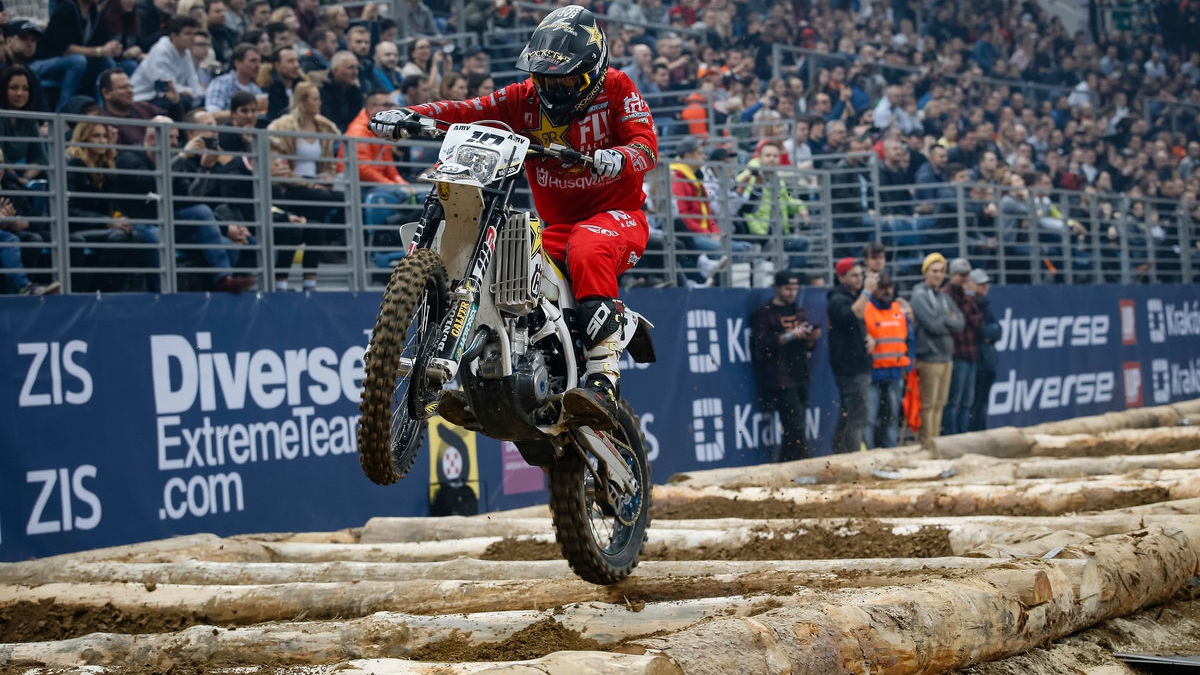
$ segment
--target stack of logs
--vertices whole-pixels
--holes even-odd
[[[578,581],[561,560],[486,561],[487,548],[505,540],[553,542],[545,507],[467,518],[372,519],[362,530],[294,535],[221,537],[198,535],[0,566],[0,635],[16,635],[42,617],[46,635],[0,645],[0,668],[106,666],[112,671],[215,663],[265,672],[570,674],[939,673],[1013,656],[1091,626],[1170,600],[1196,581],[1200,560],[1200,401],[1018,429],[1010,428],[940,439],[930,445],[678,476],[653,491],[657,507],[676,512],[702,500],[791,503],[798,507],[840,504],[902,534],[936,526],[946,529],[954,556],[934,558],[644,561],[629,580],[608,588]],[[755,537],[784,537],[813,528],[852,531],[859,518],[654,519],[647,545],[675,551],[744,545]],[[503,643],[519,632],[550,621],[590,644],[526,660],[452,662],[408,659],[417,650],[438,645]],[[72,617],[76,625],[111,625],[108,631],[66,636],[54,617]]]

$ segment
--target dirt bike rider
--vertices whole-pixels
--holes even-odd
[[[579,304],[582,337],[587,354],[586,372],[580,387],[568,391],[563,397],[563,410],[574,418],[585,419],[598,427],[611,426],[619,394],[619,359],[634,333],[624,317],[624,306],[618,299],[618,275],[633,266],[644,252],[649,230],[643,207],[642,175],[656,166],[657,138],[649,108],[626,73],[610,68],[605,35],[592,12],[575,4],[554,10],[537,26],[515,67],[532,75],[530,79],[504,87],[488,96],[464,101],[444,101],[377,113],[368,126],[378,136],[395,140],[404,136],[397,124],[427,115],[452,124],[497,119],[541,146],[564,146],[593,157],[593,168],[548,157],[529,157],[526,169],[537,211],[544,224],[542,239],[545,251],[561,265],[564,260]]]

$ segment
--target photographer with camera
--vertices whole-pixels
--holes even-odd
[[[773,297],[754,311],[751,321],[752,360],[754,367],[760,404],[766,409],[778,412],[783,431],[779,462],[803,459],[809,456],[806,434],[806,412],[808,407],[810,370],[808,361],[818,342],[822,329],[819,324],[814,326],[797,300],[802,276],[792,271],[782,271],[775,274]]]

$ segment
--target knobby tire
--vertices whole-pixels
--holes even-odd
[[[393,484],[403,478],[414,465],[427,425],[425,419],[419,419],[410,414],[409,396],[413,395],[410,388],[397,395],[400,385],[411,384],[411,378],[400,378],[400,361],[406,349],[417,349],[413,357],[419,360],[420,350],[429,348],[428,333],[438,329],[448,305],[445,267],[438,253],[429,249],[417,249],[399,261],[388,282],[367,350],[358,433],[358,448],[363,471],[372,482],[381,485]],[[393,434],[393,415],[399,416],[399,429]],[[408,345],[414,330],[421,344]],[[414,319],[421,320],[422,326],[413,326]]]
[[[619,404],[618,418],[619,426],[612,435],[638,480],[637,507],[632,524],[623,524],[612,515],[605,515],[593,496],[588,494],[589,470],[578,453],[570,448],[550,469],[549,489],[553,523],[562,552],[573,571],[585,581],[601,585],[608,585],[621,581],[631,573],[643,551],[649,522],[651,485],[650,466],[646,456],[646,444],[637,418],[629,404],[623,400]],[[597,527],[611,528],[611,532],[598,531]]]

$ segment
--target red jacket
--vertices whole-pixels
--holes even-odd
[[[486,97],[459,101],[447,101],[411,106],[418,113],[451,123],[498,120],[540,145],[560,144],[586,154],[602,148],[615,148],[623,154],[626,160],[625,169],[614,179],[597,178],[583,164],[566,164],[555,158],[531,157],[526,161],[526,169],[538,215],[548,224],[573,224],[609,210],[640,211],[644,202],[643,175],[657,163],[657,138],[649,108],[628,76],[609,67],[603,90],[595,97],[586,116],[567,125],[555,127],[541,114],[535,88],[531,79],[510,85]]]

